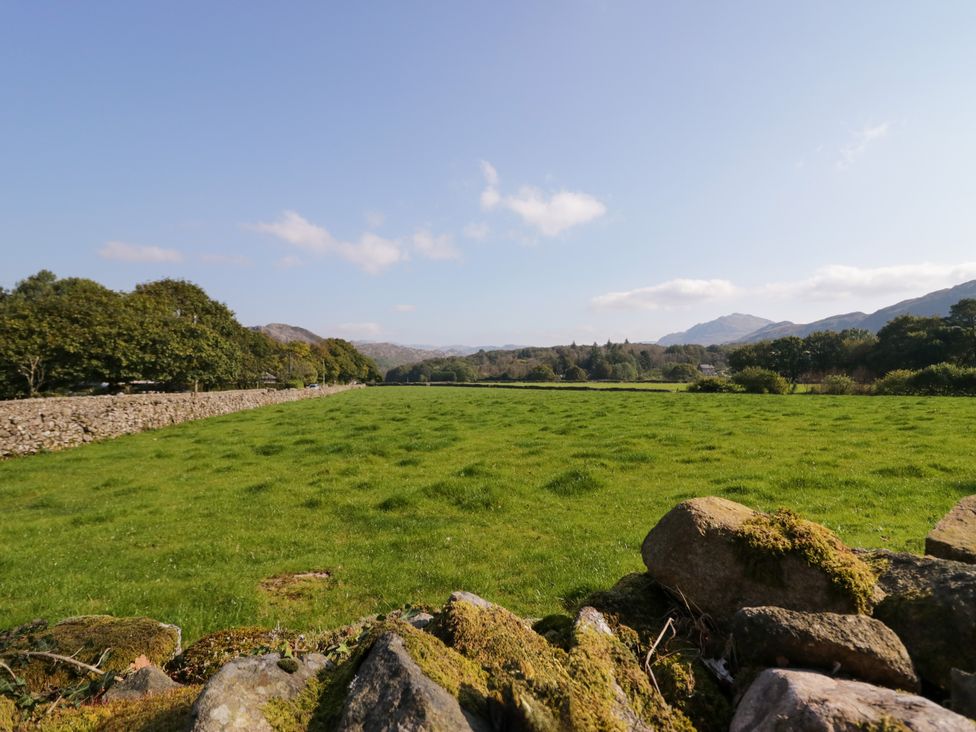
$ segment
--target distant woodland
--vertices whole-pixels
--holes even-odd
[[[183,280],[165,279],[138,285],[132,292],[116,292],[86,278],[60,278],[44,269],[16,284],[12,290],[0,289],[0,397],[11,398],[50,393],[146,388],[157,390],[244,388],[263,385],[298,386],[313,382],[371,381],[381,378],[375,364],[342,339],[326,339],[317,344],[295,343],[283,344],[241,325],[227,306],[210,298],[201,287]]]
[[[902,315],[891,320],[876,334],[864,329],[814,332],[804,338],[792,336],[745,345],[670,345],[616,343],[530,348],[507,351],[482,351],[466,357],[437,358],[392,369],[386,373],[386,382],[464,381],[489,380],[581,381],[594,380],[633,381],[639,380],[692,381],[701,377],[703,371],[721,373],[757,368],[777,373],[790,382],[819,382],[829,375],[843,374],[865,384],[896,370],[919,370],[941,363],[965,368],[976,366],[976,299],[964,299],[952,306],[947,317]]]

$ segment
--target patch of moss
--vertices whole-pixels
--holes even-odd
[[[6,697],[0,696],[0,732],[13,732],[15,725],[20,721],[20,715],[15,703]]]
[[[653,673],[663,696],[672,706],[681,711],[690,719],[699,732],[717,732],[727,730],[732,718],[732,705],[720,689],[716,681],[703,665],[689,653],[679,652],[660,657],[651,665]]]
[[[571,711],[570,723],[572,729],[613,729],[628,730],[632,727],[620,711],[624,703],[636,714],[638,718],[653,729],[664,729],[676,732],[695,732],[694,726],[682,712],[670,706],[658,691],[651,686],[648,676],[641,668],[632,653],[616,637],[591,629],[576,631],[576,644],[570,653],[569,666],[577,691]]]
[[[324,668],[297,696],[290,700],[272,699],[262,709],[265,718],[275,732],[328,732],[336,728],[341,716],[349,685],[370,648],[381,633],[381,626],[368,620],[333,632],[319,643],[322,651],[332,663]]]
[[[138,657],[144,654],[152,663],[162,666],[179,650],[180,633],[176,627],[162,624],[155,620],[143,617],[121,618],[100,615],[70,618],[46,629],[32,631],[22,637],[7,640],[10,649],[48,652],[72,657],[81,662],[93,665],[100,662],[99,668],[108,671],[123,671]],[[88,677],[87,673],[73,666],[49,659],[34,657],[17,663],[17,673],[23,677],[31,693],[42,694],[73,684]]]
[[[866,723],[860,728],[865,732],[911,732],[911,728],[900,721],[886,715],[876,722]]]
[[[870,613],[877,576],[874,570],[858,557],[831,532],[823,526],[803,519],[789,509],[781,508],[770,514],[758,514],[744,523],[738,532],[738,537],[747,549],[769,556],[797,555],[811,566],[822,570],[838,592],[850,598],[860,613]]]
[[[254,655],[259,655],[277,650],[286,642],[294,644],[298,636],[296,632],[256,627],[244,627],[219,631],[200,638],[169,664],[166,670],[182,683],[205,683],[226,663],[236,657]]]
[[[614,637],[596,629],[575,631],[573,648],[568,652],[553,646],[505,609],[492,605],[482,606],[461,599],[450,603],[438,620],[437,631],[451,647],[487,671],[489,691],[494,692],[500,700],[505,721],[513,727],[542,731],[570,729],[630,730],[635,717],[656,729],[693,730],[691,723],[679,712],[672,710],[653,688],[630,650]]]
[[[532,629],[551,643],[564,649],[568,649],[570,643],[573,624],[573,620],[569,616],[561,614],[551,614],[534,623]]]
[[[188,728],[192,706],[203,687],[195,685],[134,701],[122,701],[105,704],[58,708],[34,727],[42,732],[171,732]]]

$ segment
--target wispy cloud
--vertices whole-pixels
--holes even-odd
[[[375,337],[381,334],[383,330],[379,324],[374,322],[353,322],[351,323],[343,323],[336,326],[336,329],[340,332],[351,337]]]
[[[531,186],[522,186],[515,195],[502,196],[499,190],[499,178],[496,168],[486,161],[481,161],[481,166],[486,185],[481,194],[480,201],[483,210],[488,211],[498,208],[506,209],[516,214],[527,224],[533,227],[546,237],[553,237],[571,228],[594,220],[605,215],[606,205],[590,194],[564,190],[549,194]]]
[[[462,233],[466,238],[479,241],[484,241],[490,235],[490,226],[485,222],[472,222],[465,226]]]
[[[412,304],[396,304],[393,308],[394,311],[400,313],[410,313],[416,311],[416,306]]]
[[[924,293],[953,286],[976,278],[976,261],[948,265],[923,262],[923,263],[867,268],[843,265],[831,265],[816,270],[810,277],[793,281],[774,282],[752,287],[740,287],[727,280],[675,279],[647,287],[626,291],[605,293],[592,298],[591,302],[595,307],[638,310],[665,309],[698,304],[714,300],[738,298],[790,300],[798,302],[823,301],[870,301],[875,298],[920,296]]]
[[[207,254],[201,254],[199,257],[200,261],[206,264],[221,266],[248,267],[253,265],[253,261],[247,257],[239,255]]]
[[[873,143],[885,137],[889,130],[889,122],[884,122],[875,126],[867,126],[852,134],[852,138],[847,145],[842,147],[839,153],[840,157],[835,164],[838,169],[842,170],[848,168],[858,159],[863,156],[869,146]]]
[[[739,291],[730,281],[719,279],[704,280],[700,279],[683,279],[679,278],[667,281],[659,284],[627,291],[606,293],[592,298],[592,304],[600,308],[629,309],[633,310],[648,309],[665,309],[678,306],[685,306],[734,295]]]
[[[871,268],[864,268],[841,265],[832,265],[818,269],[811,277],[794,281],[768,284],[758,290],[760,294],[791,298],[800,298],[822,300],[841,300],[849,297],[892,295],[915,293],[920,294],[937,289],[952,286],[976,277],[976,262],[945,265],[923,262],[923,263]]]
[[[413,236],[412,241],[417,251],[426,258],[437,260],[461,259],[461,251],[454,245],[453,238],[450,234],[433,235],[428,229],[420,229]]]
[[[129,262],[156,263],[173,263],[183,261],[183,254],[177,250],[160,248],[161,247],[132,244],[120,241],[110,241],[98,250],[98,255],[103,259]]]
[[[377,274],[396,263],[406,260],[409,256],[402,248],[399,241],[386,239],[370,232],[363,233],[357,241],[351,242],[338,240],[326,229],[307,220],[297,212],[289,210],[282,213],[278,220],[273,222],[252,224],[247,227],[273,236],[305,251],[319,256],[328,255],[336,255],[372,274]]]

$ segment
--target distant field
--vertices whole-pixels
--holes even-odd
[[[919,551],[929,527],[961,496],[976,492],[976,442],[972,438],[976,399],[948,399],[595,392],[386,387],[238,413],[62,452],[0,462],[0,628],[38,617],[58,618],[84,613],[145,614],[182,625],[189,640],[216,628],[245,624],[330,626],[407,602],[441,603],[451,589],[467,588],[529,615],[542,616],[592,588],[605,587],[626,572],[642,569],[638,548],[648,529],[676,502],[696,495],[717,494],[766,510],[784,504],[828,525],[852,544]],[[282,572],[328,570],[331,580],[287,598],[261,591],[260,580]]]

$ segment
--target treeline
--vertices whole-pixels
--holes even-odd
[[[957,366],[976,366],[976,299],[964,299],[953,305],[947,317],[905,315],[894,318],[878,331],[877,335],[861,329],[846,330],[838,333],[824,331],[812,333],[804,338],[788,337],[738,347],[728,354],[728,365],[735,373],[751,367],[774,371],[793,383],[800,381],[819,382],[829,374],[845,374],[860,382],[868,382],[896,370],[921,370],[937,364],[951,364]]]
[[[166,279],[138,285],[132,292],[117,292],[85,278],[59,278],[45,269],[17,283],[10,292],[0,287],[0,396],[7,398],[66,392],[107,384],[111,391],[140,381],[156,390],[246,388],[266,384],[298,385],[310,381],[337,382],[378,380],[376,365],[343,339],[328,339],[312,346],[296,343],[280,344],[262,333],[241,326],[230,309],[209,297],[201,287],[183,280]]]
[[[680,345],[667,347],[651,344],[613,343],[608,341],[605,345],[536,347],[504,351],[483,351],[464,357],[436,358],[394,368],[387,372],[385,380],[393,383],[439,381],[468,382],[482,380],[515,381],[550,381],[557,380],[576,381],[599,380],[626,381],[648,380],[669,381],[690,381],[700,373],[699,364],[708,364],[720,370],[725,367],[729,346]]]

